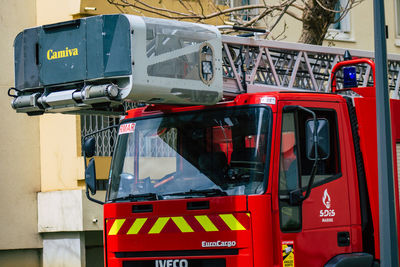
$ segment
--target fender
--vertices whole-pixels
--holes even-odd
[[[325,265],[325,267],[342,267],[361,266],[372,267],[376,267],[380,266],[378,262],[374,262],[373,257],[371,254],[365,253],[352,253],[348,254],[341,254],[337,255],[328,261]]]

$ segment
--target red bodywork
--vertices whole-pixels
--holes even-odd
[[[345,99],[341,96],[334,94],[272,92],[266,93],[244,94],[237,96],[235,100],[216,105],[220,107],[247,105],[265,105],[264,98],[275,99],[275,103],[268,104],[271,108],[273,113],[272,142],[267,190],[264,195],[234,196],[124,203],[108,203],[104,205],[104,226],[105,261],[107,266],[222,266],[251,266],[322,266],[336,255],[364,251],[362,234],[359,189],[353,140],[348,109]],[[278,195],[279,171],[283,107],[288,105],[298,105],[309,108],[324,108],[336,110],[341,170],[341,176],[329,182],[313,188],[309,198],[302,203],[302,226],[298,232],[281,232]],[[374,257],[379,260],[379,225],[376,133],[375,98],[366,93],[366,97],[354,99],[359,126],[360,144],[364,162],[370,207],[373,222],[375,253]],[[167,106],[150,106],[130,111],[125,119],[141,117],[163,113],[172,113],[213,108],[204,106],[183,107]],[[395,143],[400,142],[400,124],[395,121],[392,115],[393,149],[395,171],[396,197],[398,203],[397,163]],[[325,190],[329,191],[334,218],[328,222],[323,221],[320,212],[324,210],[323,198]],[[282,249],[284,244],[292,244],[294,253],[294,265],[283,265]],[[346,246],[338,246],[338,232],[348,232],[350,241]],[[392,114],[400,113],[400,100],[391,100]],[[212,260],[204,265],[186,264],[186,260]],[[145,208],[151,206],[151,211],[132,213],[133,207]],[[200,208],[194,210],[187,208],[189,202],[197,202]],[[139,265],[123,265],[123,261],[136,261]],[[218,247],[219,242],[232,242],[224,246]],[[205,202],[210,203],[206,209],[200,207]],[[375,88],[365,88],[369,93]],[[219,258],[223,261],[212,261]]]

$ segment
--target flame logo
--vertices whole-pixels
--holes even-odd
[[[327,189],[325,189],[324,194],[322,200],[323,204],[325,205],[327,209],[330,209],[331,205],[331,199],[328,193]]]

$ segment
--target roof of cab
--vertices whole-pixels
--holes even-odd
[[[202,110],[219,107],[239,106],[243,105],[266,104],[275,105],[279,101],[288,100],[297,101],[341,102],[345,100],[340,95],[329,93],[303,92],[273,91],[275,92],[249,93],[239,94],[235,99],[228,101],[223,101],[211,106],[197,105],[193,106],[173,105],[169,105],[151,104],[144,107],[136,108],[128,111],[128,113],[125,119],[154,115],[180,112]]]

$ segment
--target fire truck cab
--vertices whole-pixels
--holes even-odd
[[[379,259],[376,163],[376,139],[374,121],[373,98],[361,98],[356,100],[357,109],[353,107],[352,100],[333,94],[275,92],[239,95],[235,100],[210,107],[199,106],[189,107],[151,106],[130,111],[120,126],[118,140],[111,168],[107,199],[104,207],[106,260],[110,266],[295,266],[335,266],[338,262],[344,266],[373,266],[374,259]],[[359,122],[360,138],[358,134],[356,119],[358,112],[369,115]],[[315,120],[317,124],[318,147],[314,144]],[[362,163],[360,148],[367,154]],[[396,100],[391,107],[397,110],[400,106]],[[394,125],[394,133],[400,133]]]

